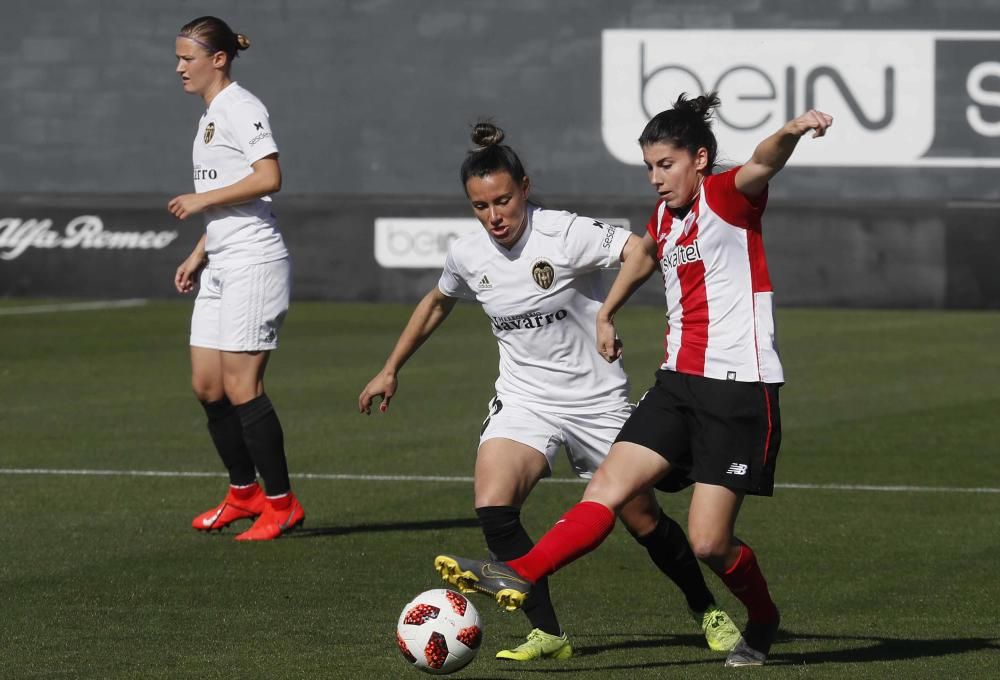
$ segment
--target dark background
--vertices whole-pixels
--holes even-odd
[[[166,2],[150,0],[63,2],[7,0],[0,28],[0,153],[0,218],[51,219],[57,231],[76,214],[100,214],[108,230],[178,229],[179,237],[165,251],[30,249],[16,260],[0,260],[0,296],[169,297],[172,271],[198,238],[199,221],[177,225],[163,208],[170,196],[190,191],[191,143],[203,103],[183,92],[174,71],[173,40],[179,27],[199,14],[215,13],[252,39],[252,47],[235,63],[234,76],[269,106],[286,181],[275,205],[296,262],[297,298],[411,300],[437,279],[434,271],[381,269],[372,256],[373,219],[380,216],[470,216],[456,174],[468,144],[469,123],[491,115],[504,127],[547,204],[585,214],[622,215],[640,230],[654,202],[641,168],[620,163],[607,152],[601,138],[601,30],[611,28],[1000,30],[1000,4],[993,0],[838,0],[819,4],[784,0],[673,2],[552,0],[406,1]],[[772,272],[781,303],[818,305],[999,307],[993,264],[999,243],[1000,168],[845,168],[789,167],[774,181],[765,229]],[[936,116],[961,116],[964,83],[954,83],[950,61],[938,67]],[[944,155],[983,155],[975,141],[950,138]],[[991,57],[944,45],[938,51],[954,61]]]

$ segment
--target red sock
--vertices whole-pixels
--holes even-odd
[[[238,500],[247,500],[259,492],[259,485],[255,482],[245,486],[236,486],[230,485],[230,490],[234,498]]]
[[[758,564],[754,553],[749,546],[742,544],[736,562],[719,577],[727,587],[746,607],[749,621],[764,624],[773,622],[777,616],[777,609],[769,593],[766,581],[763,576]]]
[[[519,574],[532,582],[537,581],[596,548],[610,533],[614,526],[615,516],[611,510],[600,503],[584,501],[571,508],[537,543],[532,550],[523,556],[506,563]]]

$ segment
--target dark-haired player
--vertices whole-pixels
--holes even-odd
[[[571,213],[539,208],[529,202],[530,181],[515,151],[502,143],[503,132],[491,124],[481,122],[473,131],[474,150],[468,154],[461,168],[461,181],[474,212],[485,229],[453,241],[438,285],[420,301],[381,371],[367,385],[359,398],[359,410],[369,414],[373,400],[381,395],[383,412],[398,389],[397,376],[402,366],[445,319],[459,298],[478,301],[489,319],[500,353],[499,375],[481,435],[475,469],[475,507],[490,552],[502,561],[526,554],[533,544],[521,522],[520,507],[539,480],[549,475],[560,448],[564,448],[576,474],[588,479],[603,461],[617,433],[631,412],[628,381],[621,360],[605,361],[595,351],[595,317],[607,290],[601,270],[635,258],[645,259],[641,240],[626,230]],[[620,518],[662,571],[681,588],[712,649],[730,650],[740,633],[710,595],[682,527],[662,513],[650,488],[623,505]],[[539,658],[568,659],[573,650],[555,615],[544,578],[540,580],[525,611],[534,628],[522,645],[499,653],[499,658],[523,661]]]

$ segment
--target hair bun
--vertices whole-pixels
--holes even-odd
[[[480,149],[484,149],[501,143],[505,136],[503,130],[492,123],[487,121],[480,121],[475,124],[471,136],[472,142]]]
[[[674,109],[693,114],[704,121],[708,121],[711,117],[715,108],[719,106],[721,102],[715,91],[701,95],[692,99],[688,98],[686,93],[681,94],[673,106]]]
[[[236,34],[236,40],[237,46],[239,50],[245,50],[249,48],[251,43],[249,39],[246,35],[240,34]]]

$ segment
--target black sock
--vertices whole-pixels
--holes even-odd
[[[487,545],[494,559],[504,561],[515,559],[524,555],[535,545],[521,524],[519,508],[511,506],[491,506],[476,509]],[[557,636],[562,634],[550,597],[547,578],[543,578],[534,584],[530,596],[522,608],[533,627]]]
[[[208,419],[208,430],[219,455],[228,471],[230,483],[235,486],[246,486],[256,481],[256,475],[253,462],[244,442],[242,425],[235,408],[225,396],[220,400],[212,402],[201,402]]]
[[[242,425],[244,442],[254,464],[264,481],[265,489],[268,496],[278,496],[290,492],[290,485],[283,443],[283,432],[276,413],[266,394],[262,394],[252,400],[235,407]]]
[[[645,547],[656,566],[681,589],[691,610],[702,614],[715,601],[705,582],[697,559],[681,526],[661,511],[660,519],[652,533],[642,537],[634,536],[639,544]]]

